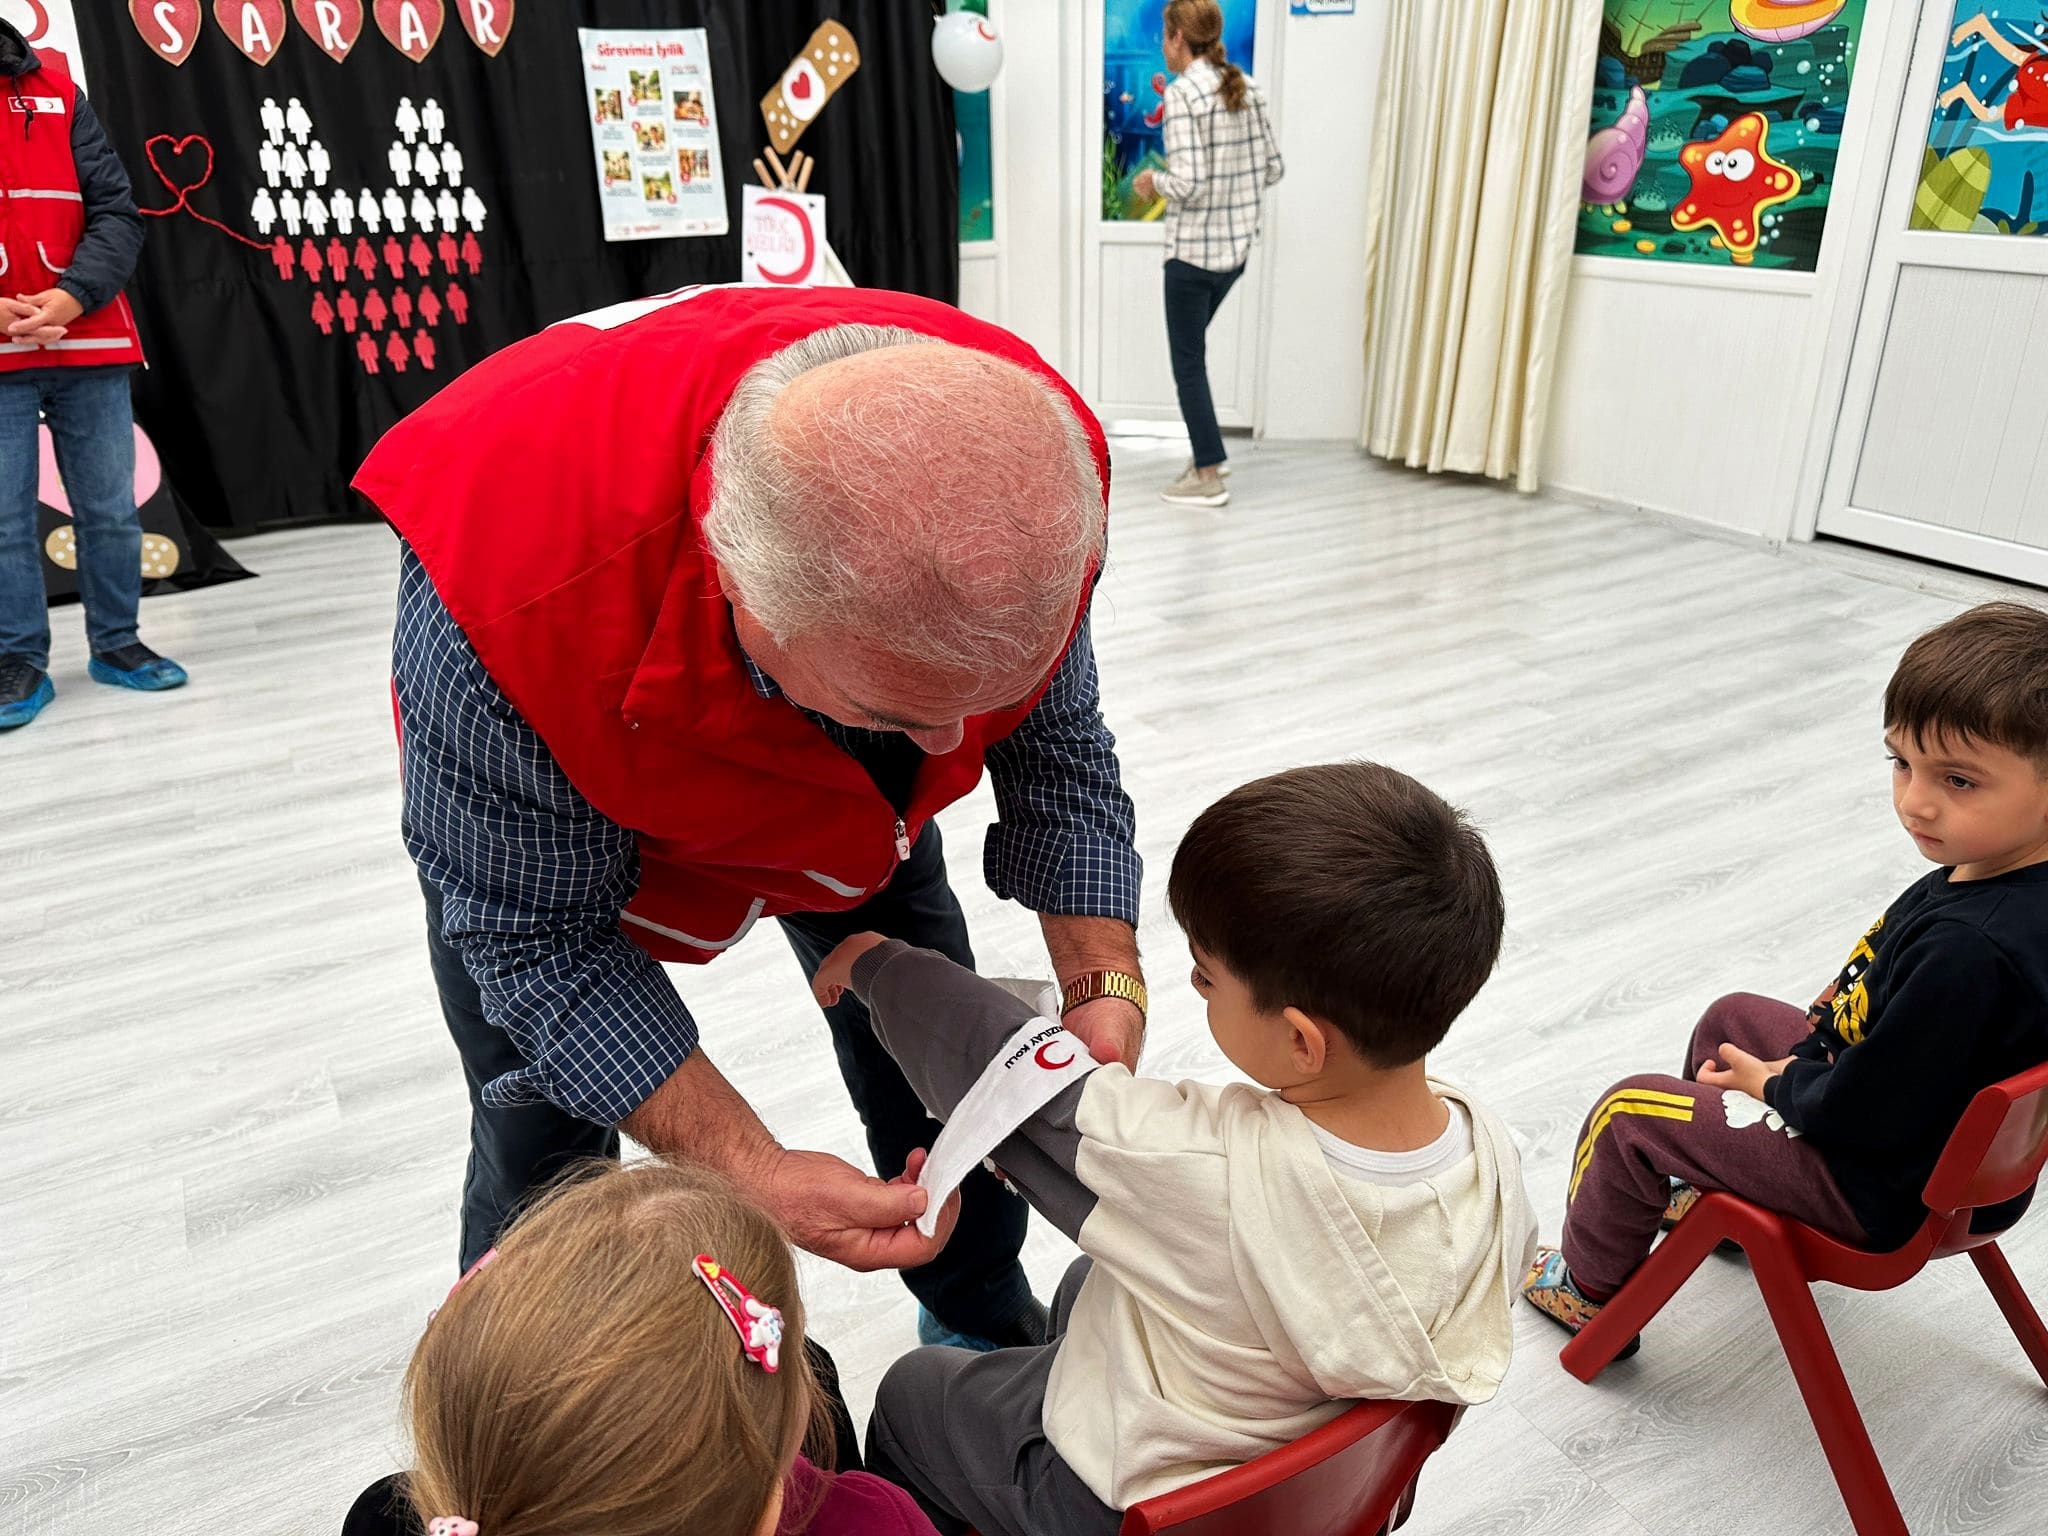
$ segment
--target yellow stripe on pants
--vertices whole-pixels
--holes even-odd
[[[1586,1170],[1589,1166],[1597,1140],[1616,1115],[1637,1114],[1688,1122],[1693,1119],[1696,1100],[1690,1096],[1646,1089],[1625,1089],[1611,1094],[1598,1105],[1592,1114],[1588,1128],[1577,1149],[1573,1174],[1568,1191],[1568,1200],[1574,1198]]]

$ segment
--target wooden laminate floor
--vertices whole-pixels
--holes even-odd
[[[262,580],[147,603],[144,634],[194,672],[184,693],[144,698],[88,684],[76,608],[57,611],[56,704],[0,749],[0,1534],[330,1532],[356,1489],[399,1461],[394,1391],[413,1339],[450,1278],[466,1118],[461,1078],[427,979],[417,890],[401,844],[385,673],[395,571],[386,533],[359,526],[276,534],[237,548]],[[1510,935],[1503,967],[1436,1059],[1515,1127],[1547,1237],[1556,1235],[1568,1151],[1591,1096],[1629,1070],[1669,1069],[1703,1003],[1737,987],[1810,998],[1878,910],[1924,866],[1892,820],[1877,720],[1881,686],[1906,640],[1960,607],[1978,584],[1880,559],[1749,546],[1453,480],[1424,480],[1335,449],[1245,452],[1227,513],[1175,511],[1151,497],[1186,450],[1121,450],[1112,565],[1095,617],[1106,692],[1148,860],[1144,932],[1157,1000],[1147,1068],[1168,1075],[1220,1073],[1162,896],[1172,847],[1196,811],[1244,778],[1302,762],[1365,754],[1412,771],[1482,819],[1508,884]],[[1839,1533],[1848,1525],[1745,1268],[1717,1257],[1626,1362],[1589,1389],[1560,1371],[1557,1334],[1524,1310],[1512,1377],[1426,1471],[1413,1533]],[[1967,1265],[1946,1264],[1891,1295],[1824,1294],[1822,1306],[1915,1532],[2039,1533],[2048,1504],[2048,1399]],[[860,1135],[789,953],[767,925],[730,957],[681,977],[716,1057],[785,1139],[860,1158]],[[913,1340],[913,1307],[894,1279],[807,1266],[809,1308],[863,1415],[880,1371]],[[944,818],[962,895],[988,970],[1042,969],[1031,917],[988,896],[975,854],[992,806],[985,788]],[[2048,1302],[2048,1216],[2035,1215],[2007,1246],[2023,1282]],[[1069,1254],[1040,1227],[1027,1256],[1047,1288]]]

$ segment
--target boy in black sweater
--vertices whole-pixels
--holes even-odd
[[[1744,993],[1718,1000],[1696,1026],[1681,1078],[1646,1074],[1621,1081],[1594,1105],[1576,1146],[1561,1248],[1541,1249],[1522,1291],[1532,1305],[1576,1333],[1647,1255],[1661,1223],[1678,1217],[1702,1188],[1728,1190],[1873,1251],[1899,1247],[1926,1219],[1920,1193],[1964,1110],[1978,1089],[2048,1060],[2048,614],[2011,602],[1973,608],[1910,645],[1886,690],[1884,719],[1896,814],[1924,856],[1942,866],[1910,886],[1858,942],[1839,976],[1808,1010]],[[2031,1195],[1977,1213],[1977,1231],[1999,1230],[2016,1220]]]

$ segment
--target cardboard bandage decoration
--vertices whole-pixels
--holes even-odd
[[[786,155],[824,106],[859,66],[860,54],[852,36],[835,20],[822,22],[772,89],[761,99],[761,113],[773,147]]]

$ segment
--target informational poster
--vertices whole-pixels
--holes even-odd
[[[707,38],[705,29],[654,30],[578,29],[606,241],[725,235],[729,227]]]
[[[1165,167],[1162,128],[1169,75],[1162,50],[1165,0],[1103,0],[1104,32],[1103,129],[1100,166],[1100,217],[1106,221],[1153,221],[1164,216],[1164,199],[1138,199],[1131,184],[1140,171]],[[1223,42],[1227,58],[1248,73],[1252,72],[1255,5],[1238,0],[1224,8]]]
[[[1711,266],[1814,271],[1830,205],[1866,0],[1605,0],[1575,250],[1582,254]]]
[[[743,189],[742,250],[742,282],[751,285],[803,286],[828,282],[825,205],[823,196],[746,184]]]
[[[2034,7],[1988,8],[1979,0],[1955,0],[1944,65],[1939,79],[1910,220],[1911,229],[2036,237],[2048,234],[2048,13],[2037,14]]]

